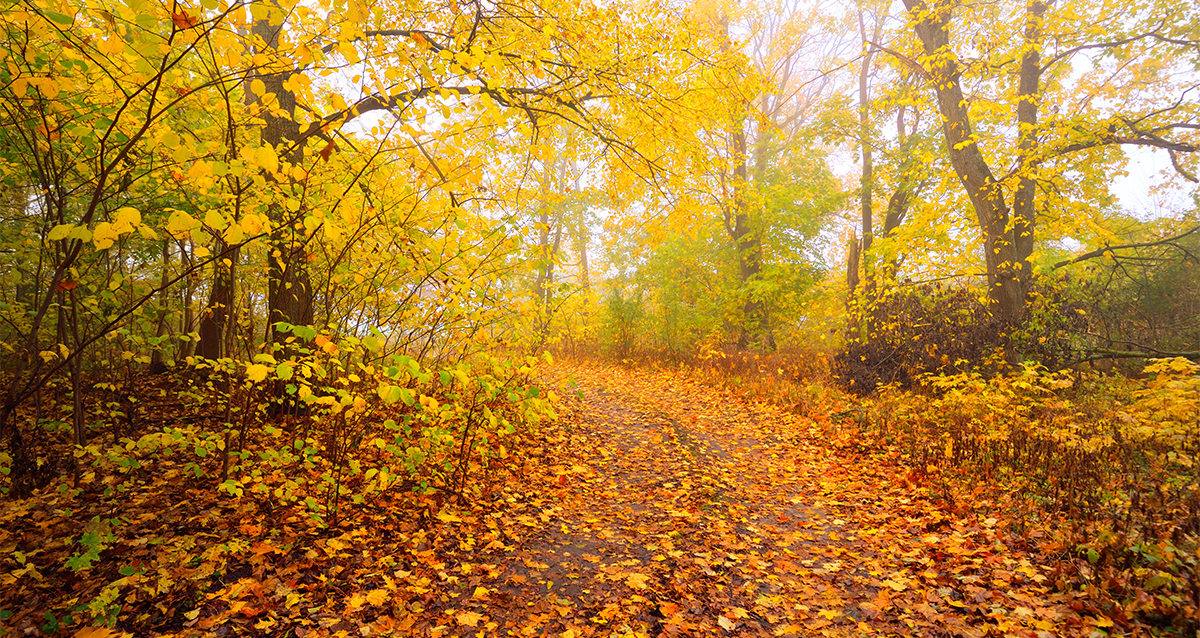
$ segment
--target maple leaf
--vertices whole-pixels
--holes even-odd
[[[390,595],[389,591],[385,589],[374,589],[366,594],[365,598],[368,604],[375,606],[381,605],[389,599]]]
[[[172,22],[175,28],[182,30],[194,28],[198,23],[198,19],[184,11],[176,13],[172,13]]]
[[[647,581],[651,578],[647,575],[638,573],[631,573],[626,577],[626,582],[629,587],[636,589],[648,589]]]
[[[456,621],[459,625],[472,627],[476,627],[480,621],[485,619],[485,616],[473,611],[465,610],[457,613],[455,616]]]

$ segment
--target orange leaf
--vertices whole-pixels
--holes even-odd
[[[75,638],[109,638],[112,636],[119,635],[118,633],[111,629],[103,627],[83,627],[75,634]]]
[[[198,23],[197,19],[185,12],[172,13],[172,22],[175,28],[182,30],[187,29],[194,28]]]
[[[456,616],[456,622],[460,625],[474,627],[476,627],[480,621],[484,619],[484,615],[471,611],[461,611]]]

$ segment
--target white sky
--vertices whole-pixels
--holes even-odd
[[[1124,151],[1129,159],[1127,170],[1129,175],[1112,177],[1111,191],[1119,200],[1123,208],[1143,219],[1171,216],[1195,207],[1192,196],[1196,191],[1196,185],[1187,183],[1178,177],[1169,179],[1175,172],[1167,151],[1145,147],[1126,147]]]

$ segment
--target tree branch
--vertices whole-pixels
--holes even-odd
[[[1152,242],[1144,242],[1113,246],[1106,245],[1103,247],[1078,256],[1072,259],[1059,262],[1054,265],[1052,270],[1056,270],[1060,268],[1099,257],[1117,250],[1153,247],[1163,245],[1169,245],[1200,230],[1200,225],[1179,235]]]

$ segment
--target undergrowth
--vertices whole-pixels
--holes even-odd
[[[884,386],[870,398],[851,397],[833,386],[827,355],[814,351],[791,351],[777,354],[715,353],[683,366],[693,377],[753,400],[769,401],[822,422],[833,440],[857,437],[859,447],[908,465],[904,478],[917,491],[944,502],[947,509],[997,518],[1059,568],[1053,588],[1085,590],[1124,629],[1139,625],[1172,635],[1192,635],[1200,625],[1200,365],[1182,359],[1157,360],[1145,368],[1143,378],[1112,377],[1084,371],[1052,372],[1030,363],[1009,374],[987,376],[971,371],[919,375],[909,387]]]

